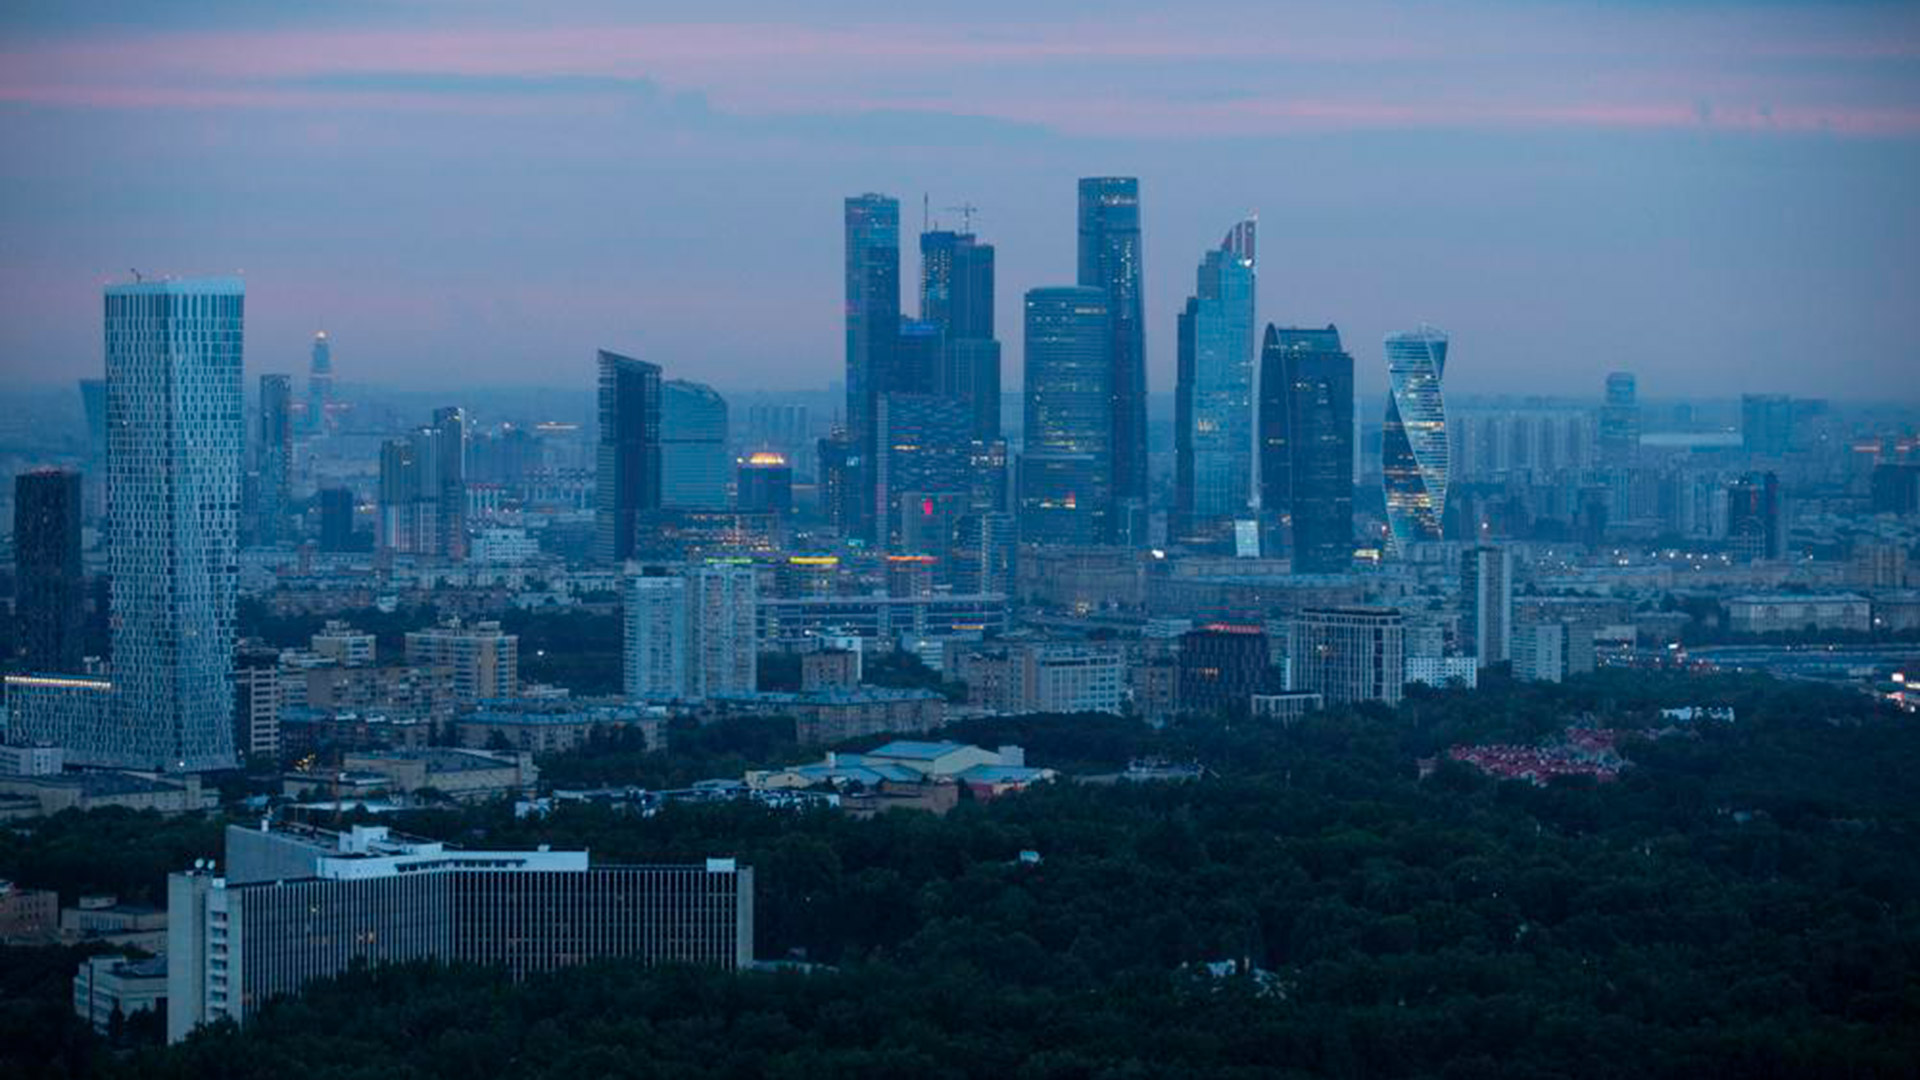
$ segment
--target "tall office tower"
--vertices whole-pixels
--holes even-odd
[[[1004,439],[997,438],[989,441],[974,440],[969,449],[973,487],[972,508],[988,510],[1008,510],[1008,489],[1009,469],[1008,446]]]
[[[286,703],[286,686],[279,667],[279,649],[243,642],[236,656],[234,734],[236,753],[243,759],[254,756],[271,759],[279,752],[281,738],[281,711]]]
[[[784,455],[771,451],[757,451],[738,464],[736,498],[737,509],[744,513],[770,513],[785,517],[792,513],[792,469]]]
[[[1114,504],[1143,503],[1147,495],[1146,351],[1144,330],[1142,254],[1138,178],[1104,177],[1079,180],[1078,245],[1078,285],[1105,290],[1108,298],[1107,392],[1110,403],[1109,439],[1111,499]]]
[[[1022,538],[1029,543],[1082,546],[1110,541],[1115,497],[1113,481],[1115,422],[1110,305],[1107,291],[1089,287],[1054,287],[1029,290],[1025,299],[1025,442],[1019,470],[1019,515]]]
[[[999,342],[985,339],[948,340],[944,346],[935,392],[965,402],[971,419],[971,438],[976,442],[989,443],[1001,437],[1000,407],[1001,387],[1001,351]]]
[[[1321,694],[1327,704],[1358,701],[1378,701],[1396,705],[1401,698],[1405,679],[1405,629],[1401,612],[1390,608],[1368,607],[1301,609],[1292,620],[1289,648],[1290,690]]]
[[[954,592],[960,594],[995,594],[1011,596],[1014,590],[1017,565],[1017,524],[1013,514],[999,511],[977,511],[960,517],[956,523],[950,577]]]
[[[1745,561],[1781,559],[1785,551],[1785,516],[1776,473],[1768,472],[1763,474],[1749,474],[1736,479],[1727,486],[1727,513],[1725,534],[1735,557]]]
[[[1424,325],[1417,330],[1386,335],[1385,348],[1391,389],[1383,428],[1382,467],[1387,516],[1394,548],[1402,550],[1411,543],[1440,540],[1450,474],[1449,446],[1441,385],[1449,340],[1443,331]]]
[[[728,454],[729,415],[727,402],[710,386],[685,380],[666,380],[661,383],[660,441],[661,507],[671,509],[725,509],[728,505],[727,484],[730,461]]]
[[[1238,222],[1216,250],[1208,251],[1198,269],[1196,291],[1179,317],[1175,440],[1176,462],[1174,537],[1197,543],[1222,543],[1232,536],[1232,521],[1247,516],[1254,494],[1255,275],[1254,220]]]
[[[943,378],[945,342],[943,330],[938,324],[916,320],[902,319],[896,344],[892,371],[886,385],[880,387],[879,393],[935,393]]]
[[[922,269],[920,319],[940,326],[949,339],[985,340],[995,338],[993,301],[995,270],[995,248],[978,242],[974,234],[934,230],[921,235]]]
[[[661,475],[661,369],[656,365],[603,350],[598,353],[599,376],[597,468],[595,498],[595,558],[601,562],[621,562],[633,556],[639,514],[660,507]]]
[[[970,501],[974,478],[970,438],[972,418],[966,402],[933,394],[890,393],[880,396],[876,418],[877,445],[874,510],[880,538],[893,548],[902,541],[902,501],[909,492],[919,495],[950,493]]]
[[[467,503],[466,476],[467,424],[463,409],[456,407],[444,407],[434,411],[431,434],[435,459],[433,473],[437,488],[434,547],[436,553],[455,560],[465,559],[467,552],[466,507]]]
[[[455,616],[438,626],[406,633],[404,639],[407,664],[452,669],[454,698],[462,705],[471,705],[484,700],[518,697],[518,635],[504,632],[497,621],[465,623]]]
[[[688,611],[691,624],[688,697],[702,699],[718,695],[752,693],[757,689],[758,627],[756,572],[750,565],[711,564],[688,571]]]
[[[232,663],[234,658],[240,480],[245,434],[242,381],[244,285],[237,279],[150,281],[108,287],[105,296],[105,350],[108,388],[111,611],[114,692],[109,710],[117,760],[90,762],[186,771],[227,768],[234,765]]]
[[[318,493],[320,516],[320,551],[332,553],[345,552],[353,548],[355,497],[352,489],[336,487],[321,489]]]
[[[685,577],[632,575],[626,579],[624,601],[623,680],[625,696],[631,701],[672,700],[686,696],[690,653],[687,584]]]
[[[286,519],[291,502],[292,430],[291,378],[283,374],[265,374],[260,377],[259,441],[257,447],[257,467],[259,476],[258,517],[253,526],[254,541],[263,547],[279,543],[286,532]]]
[[[829,435],[818,440],[816,451],[817,477],[817,499],[819,514],[844,538],[851,536],[854,525],[859,519],[866,492],[862,489],[854,472],[855,451],[848,431],[836,425]]]
[[[1602,463],[1612,465],[1630,465],[1637,459],[1640,430],[1640,420],[1635,377],[1631,372],[1612,372],[1606,378],[1604,403],[1599,420],[1599,443]]]
[[[870,193],[844,200],[847,425],[851,450],[847,467],[855,474],[855,485],[871,493],[876,452],[875,423],[879,395],[897,387],[893,370],[900,336],[899,207],[897,199]],[[876,540],[872,498],[848,504],[855,516],[841,525],[844,534]]]
[[[1263,342],[1259,388],[1259,480],[1263,513],[1277,525],[1290,553],[1296,573],[1340,573],[1350,568],[1353,554],[1354,418],[1354,359],[1342,349],[1337,329],[1285,329],[1268,325]]]
[[[311,349],[308,379],[308,400],[306,426],[310,433],[324,433],[329,427],[328,407],[333,399],[333,371],[331,361],[330,338],[325,330],[316,333]]]
[[[87,432],[87,453],[83,466],[83,509],[85,521],[97,521],[106,517],[107,465],[107,407],[106,384],[104,379],[80,379],[79,383]]]
[[[81,547],[82,475],[74,470],[39,469],[17,474],[14,486],[15,609],[24,670],[37,673],[82,673],[85,587]]]
[[[1769,394],[1743,394],[1742,399],[1742,444],[1747,453],[1753,455],[1780,456],[1795,448],[1793,436],[1795,412],[1793,399],[1787,395]]]
[[[1511,659],[1511,632],[1513,616],[1512,571],[1512,553],[1506,549],[1492,546],[1477,546],[1462,552],[1461,577],[1462,583],[1461,638],[1482,669]]]

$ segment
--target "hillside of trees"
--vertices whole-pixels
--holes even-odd
[[[1285,728],[1223,716],[1156,731],[1111,718],[1041,716],[968,723],[953,734],[990,744],[1021,742],[1033,762],[1095,768],[1144,754],[1202,762],[1208,778],[1183,783],[1057,784],[936,816],[898,811],[870,821],[736,805],[675,806],[650,819],[593,807],[563,807],[544,820],[519,820],[503,805],[423,811],[393,824],[466,845],[588,847],[598,862],[660,862],[734,855],[756,868],[758,956],[809,961],[812,970],[736,974],[605,965],[514,985],[491,973],[422,967],[353,973],[267,1009],[244,1030],[208,1029],[181,1047],[85,1060],[100,1075],[177,1076],[902,1076],[1908,1076],[1920,1055],[1920,819],[1920,728],[1863,695],[1762,679],[1604,673],[1561,686],[1497,683],[1479,692],[1421,692],[1399,707],[1331,711]],[[1652,731],[1657,705],[1733,704],[1739,722],[1625,743],[1633,765],[1618,782],[1502,783],[1444,759],[1423,779],[1417,763],[1456,742],[1540,738],[1579,718]],[[1204,966],[1227,961],[1242,973],[1217,977]],[[28,1075],[74,1075],[58,1061]]]

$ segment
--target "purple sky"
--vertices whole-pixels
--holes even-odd
[[[1380,335],[1425,320],[1453,332],[1447,383],[1457,392],[1597,393],[1606,370],[1635,370],[1648,397],[1768,390],[1851,398],[1920,397],[1920,6],[1910,3],[1578,3],[1465,0],[1455,3],[977,3],[936,15],[907,4],[344,3],[324,6],[29,0],[0,8],[0,369],[20,381],[66,380],[100,370],[99,285],[142,272],[245,272],[251,369],[300,370],[313,329],[330,329],[341,379],[406,384],[588,384],[595,347],[618,348],[727,389],[822,385],[842,365],[840,198],[869,189],[901,196],[912,234],[923,190],[935,206],[978,204],[977,230],[999,247],[999,317],[1012,386],[1018,382],[1020,292],[1073,277],[1075,177],[1111,173],[1142,177],[1151,388],[1171,389],[1175,317],[1202,252],[1248,209],[1262,216],[1261,320],[1341,327],[1369,391],[1381,385]],[[918,274],[911,234],[902,276]]]

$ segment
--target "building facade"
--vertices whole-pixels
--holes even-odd
[[[854,487],[870,492],[876,447],[878,397],[896,386],[894,371],[901,315],[899,300],[899,200],[879,194],[869,193],[844,200],[845,274],[845,373],[849,451],[847,466],[854,474]],[[851,517],[842,526],[848,535],[874,539],[873,501],[867,498],[846,504]]]
[[[1138,178],[1130,177],[1092,177],[1079,180],[1078,241],[1078,285],[1105,292],[1109,316],[1106,328],[1106,380],[1110,402],[1109,439],[1111,499],[1120,504],[1143,503],[1147,496],[1146,355],[1144,326],[1142,240]]]
[[[706,384],[677,379],[661,382],[660,458],[661,462],[661,504],[662,508],[719,510],[728,508],[727,485],[730,460],[728,453],[728,407],[724,398]]]
[[[22,667],[29,672],[45,674],[74,673],[83,671],[85,579],[82,558],[82,475],[74,470],[38,469],[17,474],[14,486],[14,611],[18,629]]]
[[[1290,690],[1319,694],[1328,704],[1376,700],[1393,706],[1401,700],[1405,678],[1404,626],[1401,614],[1394,609],[1369,607],[1309,608],[1298,612],[1292,621],[1289,648]]]
[[[599,381],[597,458],[595,500],[595,558],[601,562],[621,562],[633,556],[640,514],[659,508],[661,488],[661,386],[659,366],[603,350],[598,353]]]
[[[1259,388],[1259,492],[1263,515],[1278,531],[1297,573],[1321,574],[1346,572],[1353,558],[1354,420],[1354,359],[1343,350],[1336,326],[1318,330],[1267,326],[1263,343]]]
[[[1025,440],[1019,468],[1019,525],[1024,542],[1082,547],[1104,542],[1111,535],[1115,495],[1113,473],[1116,405],[1111,352],[1113,345],[1108,294],[1100,289],[1080,287],[1030,289],[1025,301]]]
[[[1400,551],[1412,544],[1440,540],[1450,477],[1450,448],[1441,384],[1448,352],[1448,336],[1436,328],[1424,326],[1414,331],[1390,334],[1385,339],[1390,392],[1382,434],[1382,471],[1391,544]]]
[[[1252,218],[1238,223],[1219,248],[1207,252],[1197,272],[1196,290],[1178,319],[1175,445],[1175,537],[1193,542],[1218,544],[1231,536],[1231,521],[1248,517],[1254,494],[1254,425],[1256,264]]]

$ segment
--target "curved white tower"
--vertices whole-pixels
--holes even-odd
[[[1394,550],[1403,550],[1410,543],[1440,539],[1450,471],[1449,446],[1441,384],[1449,342],[1445,332],[1424,324],[1417,330],[1386,335],[1384,344],[1391,388],[1383,430],[1382,465],[1387,516]]]

